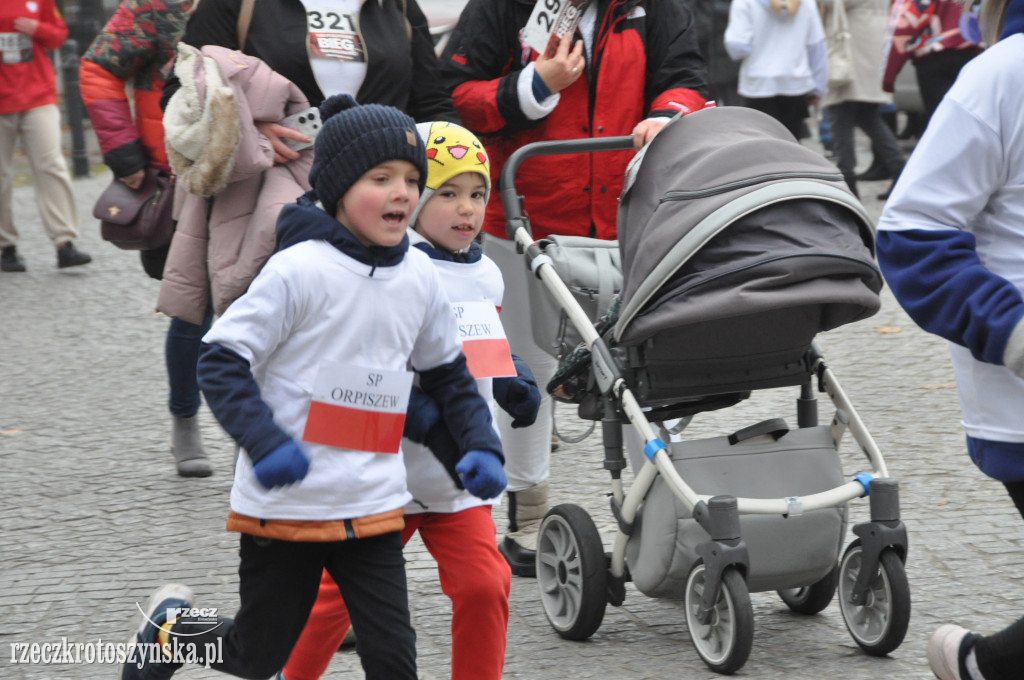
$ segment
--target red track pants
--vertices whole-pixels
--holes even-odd
[[[452,680],[501,680],[505,656],[511,575],[508,565],[496,548],[496,529],[491,516],[491,506],[480,506],[454,513],[427,513],[406,515],[402,537],[405,544],[417,529],[426,547],[437,562],[440,583],[443,591],[452,601]],[[325,571],[322,578],[316,603],[283,671],[286,680],[319,680],[350,627],[349,616],[337,586]]]

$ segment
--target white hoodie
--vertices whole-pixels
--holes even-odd
[[[827,58],[824,29],[814,0],[802,0],[792,16],[785,8],[775,12],[771,0],[733,0],[724,39],[726,49],[732,59],[743,62],[740,69],[738,91],[740,95],[751,98],[767,98],[777,96],[823,95],[827,86]]]

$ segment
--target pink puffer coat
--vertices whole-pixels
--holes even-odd
[[[169,252],[156,310],[198,325],[212,301],[214,314],[220,314],[246,290],[274,250],[276,220],[281,208],[309,190],[308,174],[312,161],[312,149],[301,152],[301,158],[283,165],[274,165],[271,144],[255,127],[255,121],[276,121],[310,106],[300,89],[256,58],[215,45],[197,49],[179,42],[179,55],[174,69],[182,85],[168,103],[164,120],[169,160],[178,178],[177,214],[178,226]]]

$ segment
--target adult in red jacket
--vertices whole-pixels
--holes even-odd
[[[544,140],[633,135],[637,149],[649,140],[670,117],[713,105],[706,101],[706,67],[699,52],[692,14],[680,0],[593,0],[584,13],[576,34],[564,36],[555,56],[545,58],[520,42],[520,30],[526,25],[536,3],[530,0],[469,0],[441,58],[442,76],[465,126],[479,134],[491,157],[491,175],[496,184],[507,156],[524,144]],[[633,151],[543,157],[527,160],[518,169],[516,184],[523,196],[535,238],[556,234],[616,239],[616,211],[625,169]],[[535,426],[513,431],[510,420],[498,414],[509,484],[509,530],[500,546],[515,575],[533,575],[537,527],[546,510],[552,420],[549,396],[545,394]],[[527,361],[541,386],[547,383],[555,369],[555,361],[533,342],[524,265],[505,235],[502,204],[496,191],[488,205],[483,249],[502,269],[507,290],[501,316],[513,351]]]
[[[921,124],[923,130],[945,94],[955,81],[962,67],[982,51],[980,30],[976,15],[963,12],[963,0],[894,0],[891,8],[883,68],[883,91],[894,92],[896,76],[909,59],[913,63],[924,108],[924,119]]]
[[[26,267],[16,248],[18,233],[13,222],[12,199],[14,150],[19,136],[29,157],[38,207],[48,236],[56,247],[58,268],[81,265],[92,261],[88,255],[77,250],[71,240],[78,236],[76,210],[67,166],[61,151],[60,113],[56,105],[55,71],[46,51],[61,47],[67,35],[67,28],[52,0],[6,0],[0,4],[0,271],[25,272]]]
[[[147,166],[170,173],[164,141],[163,113],[160,104],[165,75],[176,54],[176,47],[196,3],[191,0],[123,0],[80,61],[80,90],[106,163],[117,178],[133,189],[141,186]],[[184,477],[206,477],[214,472],[202,445],[197,413],[201,403],[196,371],[201,340],[212,324],[208,314],[200,325],[172,317],[164,346],[169,388],[168,406],[172,416],[171,445],[178,474]],[[168,250],[166,246],[157,249],[139,251],[143,267],[152,278],[161,279]],[[135,107],[130,106],[127,95],[130,83]]]

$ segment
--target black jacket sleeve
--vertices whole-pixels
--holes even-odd
[[[412,83],[408,114],[418,122],[444,121],[461,124],[461,120],[455,110],[450,91],[442,84],[438,58],[435,53],[427,19],[415,0],[407,0],[406,13],[412,29]]]
[[[679,112],[674,109],[656,109],[659,95],[675,89],[686,89],[695,91],[707,100],[709,95],[706,64],[698,45],[698,32],[693,13],[679,0],[659,0],[645,3],[648,14],[646,46],[647,58],[647,70],[645,88],[645,101],[652,107],[647,116],[674,116]]]

